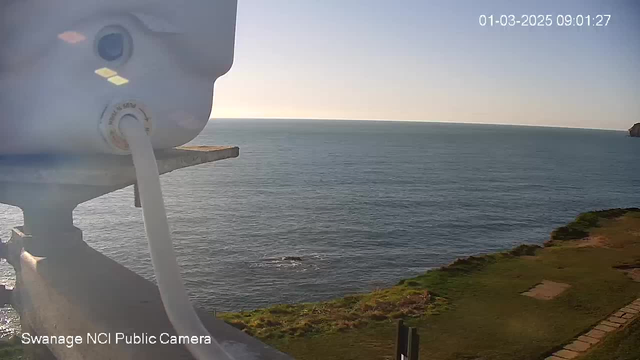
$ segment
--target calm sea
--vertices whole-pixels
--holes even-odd
[[[182,271],[193,300],[200,306],[221,311],[251,309],[272,304],[323,300],[394,284],[399,280],[447,263],[460,256],[504,250],[521,243],[542,243],[554,227],[565,223],[583,211],[606,208],[640,206],[640,139],[629,138],[625,132],[533,127],[396,122],[259,120],[214,120],[192,144],[241,146],[240,158],[177,171],[163,177],[164,196]],[[78,206],[74,217],[89,244],[148,279],[153,278],[140,209],[134,208],[131,187]],[[0,209],[1,236],[6,240],[10,227],[23,223],[20,211],[3,205]],[[16,327],[16,317],[5,308],[0,314],[7,332]],[[13,283],[13,269],[4,262],[0,268],[5,284]],[[302,261],[282,260],[290,256],[302,257]]]

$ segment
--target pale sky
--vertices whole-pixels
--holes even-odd
[[[358,119],[371,119],[521,124],[616,129],[627,129],[640,118],[640,0],[523,0],[519,1],[475,0],[292,0],[239,0],[235,64],[231,71],[216,83],[212,117]],[[514,14],[519,21],[523,14],[552,15],[554,25],[550,27],[480,27],[478,17],[482,15]],[[612,15],[607,27],[560,27],[555,24],[559,15]]]

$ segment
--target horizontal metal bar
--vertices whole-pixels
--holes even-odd
[[[15,228],[9,244],[9,261],[16,267],[17,281],[14,298],[24,328],[40,336],[81,336],[82,342],[69,347],[65,344],[48,345],[49,350],[58,359],[90,359],[94,360],[121,359],[172,359],[193,359],[183,344],[159,344],[164,339],[169,339],[176,334],[165,312],[157,287],[153,284],[90,247],[82,241],[76,241],[56,248],[55,244],[66,243],[57,239],[34,238]],[[287,360],[291,358],[199,309],[198,313],[204,325],[231,355],[236,355],[238,360],[260,360],[264,359]],[[135,336],[141,339],[142,344],[127,344],[126,339],[116,344],[117,336]],[[88,343],[88,335],[105,334],[101,339],[110,341],[105,344]],[[156,344],[149,343],[153,336]]]
[[[28,183],[41,184],[103,186],[111,187],[123,185],[127,186],[135,183],[135,173],[132,161],[130,156],[105,155],[31,155],[29,156],[0,156],[0,183],[10,184],[15,183],[24,184]],[[191,146],[155,152],[160,174],[191,166],[232,158],[239,157],[239,148],[231,146]]]

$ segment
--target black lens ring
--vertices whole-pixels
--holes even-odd
[[[95,38],[94,50],[97,56],[103,61],[113,66],[119,66],[127,62],[132,55],[133,45],[132,39],[129,33],[124,27],[117,25],[112,25],[102,28],[97,34]]]

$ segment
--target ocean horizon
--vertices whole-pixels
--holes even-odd
[[[269,117],[260,118],[238,117],[217,117],[209,119],[209,122],[216,121],[233,121],[237,120],[242,121],[293,121],[297,122],[316,121],[325,121],[329,122],[334,121],[359,122],[361,121],[368,122],[408,123],[444,124],[461,125],[480,125],[499,126],[522,127],[547,128],[571,129],[584,130],[596,130],[622,132],[628,133],[629,129],[615,128],[581,127],[543,124],[531,124],[509,123],[475,122],[464,122],[448,121],[426,120],[402,119],[359,119],[351,118],[347,119],[337,118],[301,118]]]
[[[464,256],[506,250],[523,243],[542,244],[554,228],[568,222],[582,212],[601,209],[638,206],[640,181],[640,140],[631,138],[623,131],[513,125],[372,120],[216,119],[189,145],[239,145],[240,158],[184,169],[162,176],[163,191],[177,255],[190,296],[197,305],[209,310],[226,311],[248,310],[273,304],[319,301],[388,286]],[[147,279],[154,279],[140,209],[133,207],[133,191],[130,187],[80,205],[74,212],[75,225],[83,230],[86,243]],[[0,205],[1,237],[6,241],[11,227],[23,224],[20,209]],[[3,334],[19,331],[19,319],[9,307],[0,311]],[[12,285],[15,280],[13,269],[4,260],[0,266],[3,284]]]

